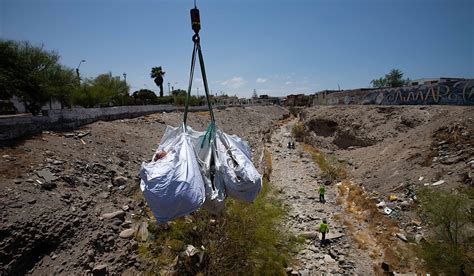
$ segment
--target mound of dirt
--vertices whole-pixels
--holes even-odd
[[[72,132],[47,132],[0,148],[0,180],[2,184],[0,192],[0,275],[18,275],[29,273],[36,275],[125,273],[133,274],[147,266],[137,253],[138,244],[135,237],[147,215],[143,210],[144,202],[138,191],[138,172],[142,162],[150,159],[167,125],[178,126],[182,121],[182,113],[163,113],[136,118],[105,122],[99,121]],[[256,106],[243,108],[230,108],[214,112],[218,127],[231,134],[236,134],[249,141],[255,162],[260,160],[264,138],[275,121],[288,112],[278,106]],[[208,123],[208,114],[203,112],[189,114],[188,122],[195,130],[204,130]]]
[[[470,183],[474,166],[471,161],[474,157],[474,108],[465,106],[324,106],[304,109],[300,116],[306,127],[308,134],[306,141],[318,148],[335,155],[338,159],[348,164],[352,176],[366,187],[387,194],[402,183],[411,183],[419,185],[429,185],[440,180],[444,180],[443,188],[451,188],[466,183]]]

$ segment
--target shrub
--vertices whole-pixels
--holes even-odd
[[[292,129],[292,135],[296,140],[297,141],[301,142],[304,141],[304,137],[306,136],[306,131],[305,126],[303,123],[299,122],[294,125]]]
[[[299,110],[298,108],[294,106],[290,106],[289,108],[289,112],[292,116],[297,117],[298,117]]]
[[[422,244],[419,252],[420,256],[426,261],[427,268],[439,273],[445,273],[448,275],[471,275],[474,271],[471,265],[474,261],[474,257],[472,253],[472,247],[474,244],[474,237],[472,233],[469,229],[472,225],[472,221],[470,221],[468,200],[461,194],[456,194],[445,191],[424,187],[418,190],[418,196],[422,213],[427,220],[431,224],[432,236],[428,241]]]

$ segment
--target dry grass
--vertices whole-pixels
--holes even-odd
[[[265,162],[264,177],[266,177],[269,181],[272,171],[272,156],[270,150],[267,150],[269,149],[265,147],[264,150],[264,158]]]
[[[399,231],[397,223],[379,211],[374,202],[360,185],[356,185],[349,181],[343,181],[338,187],[339,197],[346,205],[347,214],[349,214],[351,219],[358,223],[365,223],[367,224],[363,231],[354,232],[354,228],[351,222],[345,219],[343,223],[358,245],[358,247],[365,250],[368,249],[377,252],[383,251],[383,260],[399,271],[414,271],[418,266],[414,257],[414,253],[408,247],[401,244],[397,240],[393,240],[394,235]],[[376,274],[382,273],[379,266],[374,266]],[[370,256],[375,260],[379,258],[378,254],[371,253]],[[380,232],[381,224],[387,229]]]
[[[281,127],[287,124],[292,120],[295,118],[291,115],[287,117],[277,121],[275,124],[275,126]]]
[[[294,137],[296,141],[300,142],[304,141],[304,139],[306,135],[306,129],[304,123],[298,122],[293,127],[291,133],[292,131],[292,136]]]
[[[370,238],[368,234],[362,231],[359,231],[354,233],[354,239],[357,244],[359,249],[365,250],[368,249],[368,248],[371,243],[371,242]]]
[[[318,166],[322,172],[322,177],[326,178],[333,182],[336,181],[341,181],[348,178],[348,174],[346,169],[344,165],[340,163],[334,158],[329,157],[325,156],[322,152],[308,144],[303,143],[303,149],[307,152],[311,154],[313,160]]]
[[[412,271],[419,266],[414,257],[414,253],[407,247],[401,244],[397,240],[393,240],[393,235],[399,231],[397,223],[386,216],[379,211],[375,203],[365,191],[363,185],[356,185],[348,180],[348,174],[344,166],[333,159],[327,157],[317,149],[307,144],[303,144],[303,149],[312,155],[313,160],[319,167],[323,173],[323,175],[333,181],[342,181],[337,186],[338,193],[337,204],[345,204],[346,217],[340,216],[334,216],[335,219],[341,220],[346,229],[361,250],[370,250],[369,256],[375,261],[374,270],[377,274],[381,274],[379,252],[383,252],[383,260],[389,263],[392,267],[401,271]],[[363,230],[356,230],[354,223],[358,225],[362,225]],[[381,232],[378,227],[382,225],[387,229]]]

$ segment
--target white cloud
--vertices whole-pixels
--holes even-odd
[[[256,81],[256,83],[264,83],[269,79],[261,78],[257,78]]]
[[[293,83],[290,81],[285,82],[286,85],[289,85]]]
[[[228,80],[223,81],[221,84],[228,87],[233,89],[237,89],[243,86],[248,82],[242,78],[243,77],[237,76],[236,76]]]

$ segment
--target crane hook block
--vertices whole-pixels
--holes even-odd
[[[194,8],[190,10],[191,18],[192,28],[196,34],[198,34],[201,28],[200,20],[199,9],[195,8]]]

